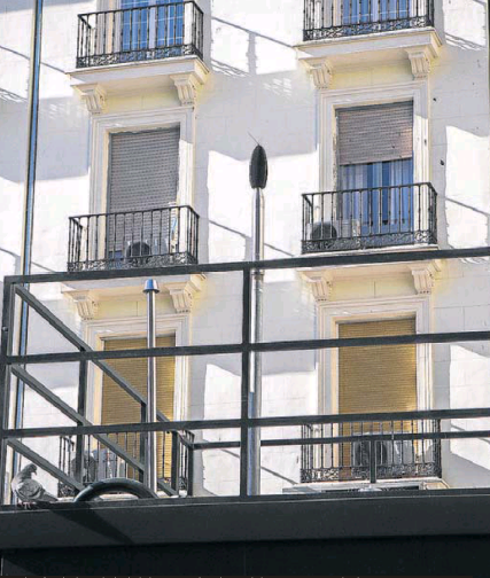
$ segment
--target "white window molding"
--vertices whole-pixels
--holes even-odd
[[[430,182],[430,171],[428,138],[429,132],[428,127],[429,107],[428,84],[427,79],[420,79],[408,83],[333,90],[325,89],[319,91],[319,140],[320,166],[319,185],[321,191],[331,191],[336,189],[336,177],[337,173],[336,160],[336,140],[337,136],[336,113],[337,108],[390,103],[408,100],[413,100],[413,112],[414,124],[413,128],[414,142],[414,182]]]
[[[318,330],[320,339],[334,339],[339,337],[339,323],[347,321],[372,321],[401,318],[414,317],[415,321],[416,333],[430,333],[432,325],[431,316],[431,302],[429,296],[413,296],[382,299],[359,300],[355,302],[349,301],[329,303],[325,302],[318,305]],[[338,413],[339,403],[339,389],[338,350],[333,349],[319,351],[318,364],[318,413],[323,414]],[[432,371],[432,357],[430,344],[416,344],[417,376],[417,410],[427,410],[432,408],[433,402]]]
[[[194,111],[190,108],[183,108],[179,107],[145,111],[134,111],[100,115],[93,118],[93,129],[91,159],[91,185],[90,214],[106,212],[109,156],[109,141],[111,133],[130,131],[142,131],[180,125],[179,163],[179,184],[177,196],[177,204],[193,206],[195,128]]]
[[[87,344],[95,350],[103,350],[103,340],[124,337],[132,338],[147,337],[147,318],[126,317],[128,318],[104,319],[87,321],[83,323],[84,338]],[[156,316],[157,337],[175,335],[175,342],[176,346],[190,345],[190,316],[188,314]],[[190,378],[188,357],[176,357],[175,362],[174,415],[176,420],[186,419],[189,382]],[[94,423],[100,423],[101,419],[102,397],[102,384],[103,372],[89,363],[87,395],[87,418]],[[121,389],[121,395],[126,395]]]

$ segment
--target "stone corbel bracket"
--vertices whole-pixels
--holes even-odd
[[[412,72],[414,79],[423,79],[427,77],[430,72],[432,60],[437,57],[437,51],[435,47],[431,45],[428,46],[407,48],[405,50],[410,61]]]
[[[302,270],[300,272],[302,277],[308,284],[317,303],[327,302],[331,300],[333,287],[333,280],[332,273],[328,270]]]
[[[76,306],[77,312],[82,320],[86,321],[94,319],[98,310],[98,301],[95,295],[90,291],[83,290],[81,291],[70,291],[65,294],[70,296]]]
[[[413,278],[414,286],[415,290],[418,295],[429,295],[432,293],[435,283],[435,274],[441,271],[441,262],[438,260],[433,260],[428,262],[409,265]]]
[[[332,80],[333,72],[332,66],[328,59],[324,58],[310,58],[302,60],[313,81],[314,84],[317,89],[325,89],[329,88]]]
[[[192,309],[194,302],[194,298],[197,292],[201,291],[203,282],[205,277],[202,275],[195,274],[197,275],[190,275],[188,279],[184,281],[163,283],[161,287],[169,292],[173,302],[174,307],[177,313],[189,313]]]
[[[93,114],[101,114],[105,108],[106,102],[106,91],[98,84],[81,84],[74,87],[84,101],[88,111]]]
[[[197,96],[199,89],[205,82],[208,72],[203,66],[196,66],[193,71],[172,75],[171,78],[177,90],[179,99],[182,106],[195,106]]]

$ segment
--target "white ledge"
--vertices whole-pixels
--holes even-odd
[[[414,261],[410,262],[356,265],[349,265],[341,267],[306,267],[298,269],[299,274],[309,287],[317,303],[321,304],[332,300],[333,291],[335,282],[349,280],[355,283],[361,278],[377,278],[385,276],[406,275],[410,274],[412,278],[414,291],[418,295],[430,295],[434,289],[437,273],[441,271],[441,261],[436,259],[429,259],[425,261]]]
[[[418,79],[429,75],[431,62],[438,56],[442,43],[436,30],[432,27],[410,29],[336,38],[329,38],[304,42],[296,47],[298,58],[312,75],[312,80],[317,88],[328,88],[332,77],[337,71],[361,69],[371,65],[393,63],[410,64],[414,78]]]
[[[89,111],[96,114],[103,112],[107,100],[114,96],[121,96],[132,94],[145,93],[149,90],[176,90],[179,100],[183,106],[195,106],[198,90],[206,81],[210,71],[198,56],[173,57],[159,60],[89,67],[68,72],[72,86],[83,98]]]
[[[140,300],[145,299],[143,290],[146,278],[132,278],[128,279],[116,279],[108,281],[70,282],[65,283],[61,293],[73,300],[77,308],[77,312],[82,320],[90,320],[95,318],[101,302],[115,299]],[[162,295],[170,294],[176,313],[187,313],[191,312],[196,294],[201,291],[205,276],[200,274],[155,277]]]

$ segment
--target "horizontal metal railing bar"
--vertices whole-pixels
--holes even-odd
[[[434,187],[431,182],[417,182],[415,183],[409,183],[397,185],[384,186],[370,187],[361,187],[350,189],[339,189],[333,190],[321,191],[302,193],[302,197],[308,197],[326,195],[337,195],[345,193],[354,193],[364,191],[374,191],[394,189],[401,189],[413,187],[413,188],[417,187],[426,186],[434,192],[436,192]]]
[[[305,256],[283,259],[257,261],[180,265],[120,270],[65,272],[7,276],[3,279],[5,284],[28,283],[32,284],[73,281],[101,281],[106,280],[157,276],[162,277],[205,273],[246,272],[257,268],[267,270],[326,267],[335,267],[355,265],[384,264],[404,263],[414,261],[479,258],[490,257],[490,246],[459,249],[415,249],[408,251],[368,251],[349,254],[332,254],[317,256]]]
[[[122,215],[145,214],[182,209],[187,209],[196,214],[195,210],[189,205],[169,205],[154,209],[137,210],[127,211],[121,211],[101,213],[91,213],[82,215],[70,216],[68,220],[75,220],[84,218],[97,217],[111,216],[116,215]]]
[[[156,4],[126,8],[113,9],[100,11],[96,11],[87,13],[78,14],[78,18],[82,19],[89,16],[104,14],[108,14],[126,12],[148,10],[156,8],[160,8],[161,9],[168,6],[181,6],[184,4],[194,4],[198,10],[202,11],[194,0],[184,0],[181,2],[170,2],[163,4]]]
[[[372,442],[389,441],[404,441],[441,440],[486,438],[490,438],[490,430],[468,430],[470,431],[446,432],[406,433],[401,432],[397,433],[368,433],[353,435],[349,435],[312,438],[280,438],[267,440],[261,439],[261,447],[301,446],[311,446],[328,444],[332,445],[364,441]],[[202,451],[218,449],[235,449],[240,447],[240,441],[232,441],[228,442],[199,442],[195,443],[193,449],[197,451]]]
[[[235,354],[254,351],[263,353],[331,349],[349,347],[367,347],[397,345],[419,344],[455,343],[485,341],[490,340],[490,331],[463,331],[452,332],[349,338],[317,339],[265,342],[261,343],[206,345],[146,348],[127,350],[65,352],[6,356],[4,361],[8,364],[38,364],[85,361],[97,361],[115,359],[129,359],[155,357],[177,357],[228,354]]]
[[[452,439],[463,439],[490,438],[490,430],[448,431],[416,433],[368,433],[353,435],[348,435],[312,438],[281,438],[266,440],[261,440],[261,445],[265,447],[275,447],[286,446],[336,444],[364,441],[374,442],[387,441],[414,441],[430,439],[434,440],[443,439],[447,440]],[[192,445],[194,450],[223,449],[240,448],[240,441],[230,441],[228,442],[198,442]],[[16,435],[11,437],[5,436],[9,444],[13,440],[19,439],[23,436]]]
[[[89,435],[109,433],[164,431],[170,431],[218,429],[238,429],[242,424],[246,427],[269,427],[296,426],[316,424],[333,424],[359,422],[366,423],[370,422],[411,421],[427,419],[434,420],[448,420],[490,418],[490,408],[467,408],[463,409],[425,410],[406,412],[390,412],[346,414],[332,414],[249,418],[245,419],[241,418],[212,420],[187,420],[147,423],[133,423],[93,426],[79,426],[75,427],[63,426],[40,428],[6,429],[3,435],[7,438],[43,437],[63,435]]]

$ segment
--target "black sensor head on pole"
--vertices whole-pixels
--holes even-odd
[[[258,144],[253,151],[250,163],[250,185],[252,189],[263,189],[267,186],[268,172],[268,164],[265,150],[262,146]]]

